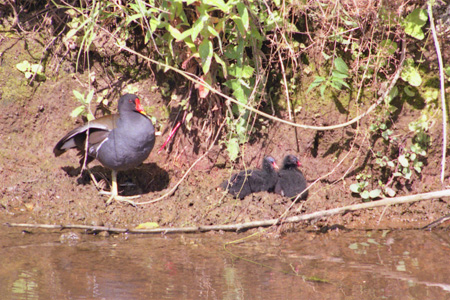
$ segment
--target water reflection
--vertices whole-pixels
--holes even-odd
[[[17,228],[3,228],[0,232],[0,292],[3,299],[290,299],[294,298],[309,299],[375,299],[384,298],[407,299],[441,299],[450,297],[450,269],[447,264],[450,243],[447,232],[399,231],[374,231],[332,232],[325,234],[301,232],[287,235],[277,240],[260,238],[226,246],[233,255],[224,250],[224,243],[245,236],[236,234],[216,235],[171,235],[164,237],[152,235],[119,235],[105,238],[81,234],[73,241],[60,240],[61,233],[37,231],[33,234],[21,234]]]

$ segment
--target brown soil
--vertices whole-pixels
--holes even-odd
[[[223,194],[216,187],[231,175],[231,165],[227,159],[226,151],[220,146],[215,146],[207,156],[196,165],[174,193],[157,203],[135,207],[119,203],[105,206],[106,196],[100,196],[87,175],[80,176],[75,150],[55,159],[52,151],[55,144],[67,131],[79,125],[81,121],[70,118],[70,113],[78,104],[73,97],[72,90],[87,91],[87,74],[68,75],[61,67],[59,78],[49,78],[44,82],[29,85],[23,75],[14,66],[28,57],[23,41],[4,37],[0,47],[3,61],[0,70],[1,101],[0,130],[0,219],[7,221],[55,224],[77,224],[133,227],[145,222],[157,222],[160,226],[175,227],[194,225],[226,224],[279,217],[290,206],[291,201],[274,194],[260,193],[249,196],[242,201]],[[361,199],[351,194],[349,186],[362,169],[369,143],[362,142],[350,148],[351,143],[358,131],[353,127],[323,132],[298,129],[272,122],[267,129],[260,129],[260,136],[244,147],[244,157],[234,167],[241,170],[245,165],[251,168],[259,167],[264,156],[270,154],[280,163],[285,154],[292,153],[300,157],[303,164],[302,170],[310,183],[331,172],[311,187],[308,200],[294,205],[288,215],[293,215],[361,203]],[[154,150],[141,167],[119,174],[120,192],[125,195],[142,195],[136,202],[150,201],[168,192],[180,179],[196,159],[204,153],[206,146],[197,144],[185,131],[175,136],[171,152],[156,153],[168,135],[171,124],[165,121],[161,124],[163,135],[157,138]],[[315,226],[338,224],[354,228],[418,227],[425,225],[449,212],[449,199],[436,200],[362,211],[336,216],[315,222]],[[441,151],[439,129],[436,125],[432,128],[433,144],[421,177],[415,176],[411,182],[399,187],[398,195],[412,194],[442,189],[439,179]],[[306,102],[303,110],[295,116],[295,122],[314,125],[338,124],[347,120],[347,116],[338,112],[334,103],[323,104]],[[141,101],[160,120],[164,120],[161,95],[149,92],[153,82],[147,79],[136,84]],[[401,116],[395,123],[396,128],[407,130],[407,124],[420,113],[404,103]],[[95,161],[90,166],[96,177],[104,183],[110,180],[110,172]],[[99,90],[111,87],[111,80],[97,64],[95,68]]]

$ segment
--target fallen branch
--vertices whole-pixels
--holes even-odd
[[[75,225],[57,225],[37,224],[5,223],[4,225],[12,227],[38,228],[49,229],[81,229],[95,231],[106,231],[116,233],[161,233],[165,234],[172,233],[191,233],[213,231],[234,231],[238,232],[244,230],[260,227],[265,227],[279,224],[280,223],[296,223],[309,220],[318,219],[338,214],[345,213],[370,208],[415,202],[423,200],[427,200],[445,197],[450,197],[450,189],[439,191],[393,198],[386,198],[376,201],[352,205],[296,216],[290,217],[283,220],[279,219],[274,219],[235,224],[223,225],[194,226],[190,227],[170,228],[140,229],[134,229],[120,228],[101,226]]]

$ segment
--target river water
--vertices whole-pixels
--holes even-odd
[[[24,234],[20,228],[9,228],[2,225],[0,229],[0,299],[450,299],[450,232],[445,230],[425,231],[412,230],[340,231],[321,233],[303,231],[286,234],[279,238],[257,237],[248,238],[249,234],[220,233],[157,235],[140,235],[126,234],[103,236],[85,234],[81,231],[54,231],[33,229]]]

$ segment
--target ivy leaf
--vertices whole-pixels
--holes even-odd
[[[424,38],[424,34],[422,30],[422,28],[426,23],[428,20],[428,16],[426,10],[418,8],[414,10],[405,18],[404,22],[405,32],[405,33],[417,39],[421,40]]]
[[[414,64],[414,61],[411,59],[407,59],[403,70],[401,74],[401,78],[405,81],[409,83],[411,85],[416,87],[421,85],[422,81],[421,77],[417,69]]]

